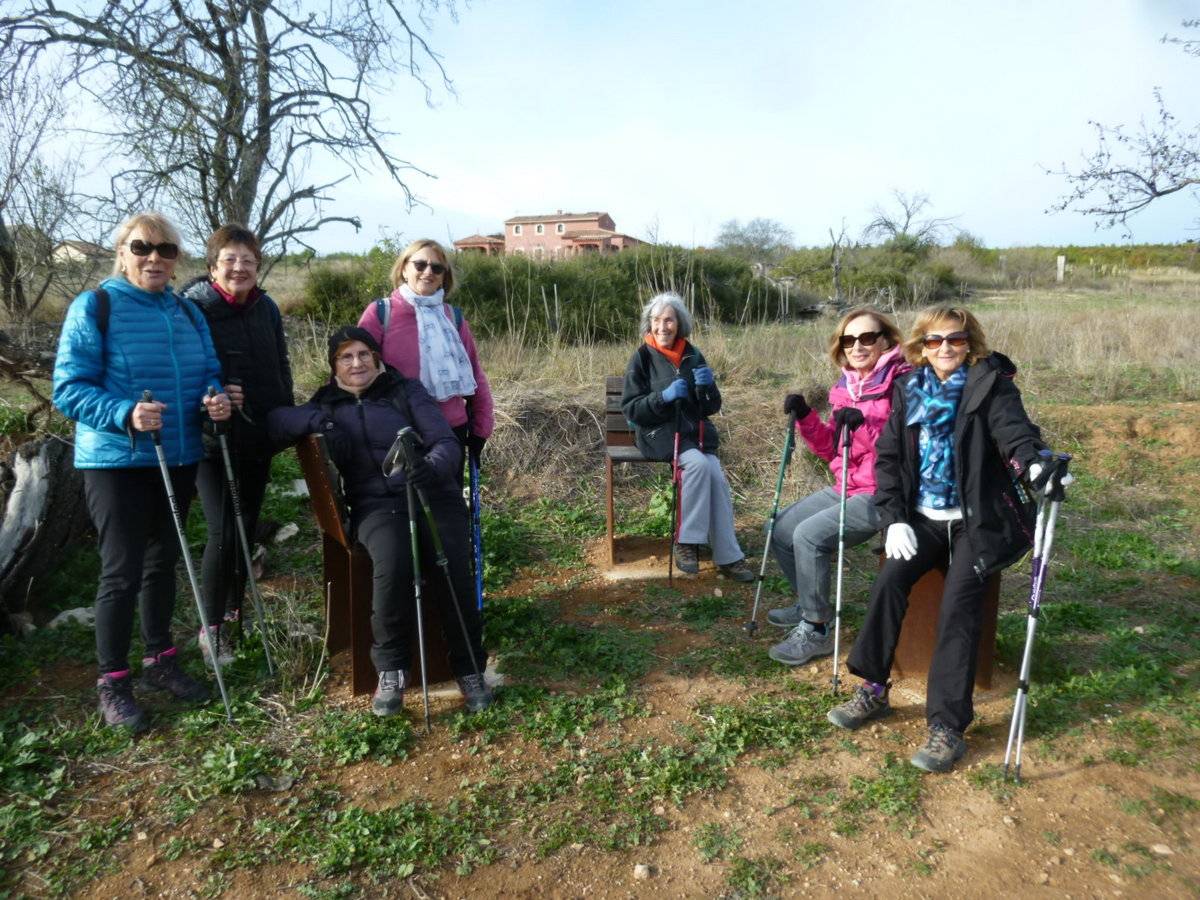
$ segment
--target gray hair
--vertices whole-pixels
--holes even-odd
[[[674,292],[662,292],[651,298],[642,308],[640,322],[640,333],[644,335],[650,332],[652,319],[656,311],[665,305],[671,307],[675,313],[678,324],[677,336],[685,338],[689,337],[692,331],[693,325],[692,317],[680,295]]]

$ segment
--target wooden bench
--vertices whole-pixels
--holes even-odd
[[[634,444],[634,430],[625,417],[621,407],[624,379],[619,376],[606,376],[605,385],[605,466],[607,542],[609,566],[615,565],[614,469],[614,463],[645,463],[670,465],[669,461],[648,460]]]
[[[295,448],[309,490],[312,508],[323,536],[323,579],[326,597],[327,634],[326,645],[330,655],[348,648],[351,655],[351,688],[354,695],[373,692],[378,678],[371,660],[372,562],[365,548],[351,538],[348,511],[342,494],[339,475],[329,456],[322,435],[314,434],[306,437]],[[452,678],[438,611],[446,592],[439,578],[426,579],[422,605],[425,627],[426,655],[430,684]],[[410,686],[421,685],[416,630],[411,637],[412,660]],[[398,552],[409,552],[406,545]]]

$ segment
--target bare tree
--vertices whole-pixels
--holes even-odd
[[[727,221],[721,225],[716,241],[716,247],[748,261],[767,264],[777,262],[792,249],[793,233],[777,221],[764,218],[754,218],[742,226],[737,219]]]
[[[0,17],[0,44],[11,43],[24,62],[61,51],[75,83],[91,94],[113,118],[103,129],[115,160],[114,195],[139,204],[166,206],[177,214],[192,236],[200,236],[230,220],[250,225],[277,254],[328,224],[342,222],[361,227],[358,217],[326,215],[322,207],[331,190],[346,178],[377,166],[402,188],[409,207],[415,201],[402,176],[407,172],[426,174],[385,147],[390,134],[377,122],[373,101],[397,73],[406,73],[423,86],[429,103],[435,82],[453,90],[440,58],[427,41],[431,14],[444,6],[454,16],[453,0],[415,0],[407,12],[399,0],[350,0],[326,5],[290,0],[106,0],[101,4],[27,0],[23,9]]]
[[[922,246],[930,246],[937,243],[950,225],[952,218],[927,217],[926,210],[932,205],[928,195],[918,192],[907,194],[899,190],[893,190],[894,209],[886,209],[881,205],[876,205],[872,211],[874,217],[864,230],[864,241],[876,238],[884,240],[906,239]]]
[[[1050,174],[1065,178],[1070,191],[1051,206],[1049,211],[1057,212],[1069,209],[1097,219],[1097,227],[1128,226],[1128,219],[1158,199],[1182,192],[1195,194],[1200,182],[1200,124],[1188,125],[1181,123],[1168,109],[1160,89],[1152,91],[1157,109],[1148,123],[1144,117],[1135,129],[1090,122],[1096,133],[1096,147],[1083,155],[1079,169],[1070,168],[1064,163]],[[1167,35],[1162,38],[1162,43],[1175,44],[1190,56],[1200,56],[1200,39]],[[1182,28],[1200,29],[1200,18],[1182,21]]]

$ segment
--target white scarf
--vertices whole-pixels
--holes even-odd
[[[443,305],[444,292],[440,289],[430,296],[416,294],[405,283],[398,288],[398,294],[414,308],[417,320],[420,367],[419,380],[438,403],[454,397],[473,396],[477,387],[471,364],[458,332],[444,314]]]

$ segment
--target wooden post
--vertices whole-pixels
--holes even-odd
[[[1066,259],[1065,255],[1058,255],[1056,261],[1057,265],[1056,278],[1057,283],[1064,283],[1065,271]]]

